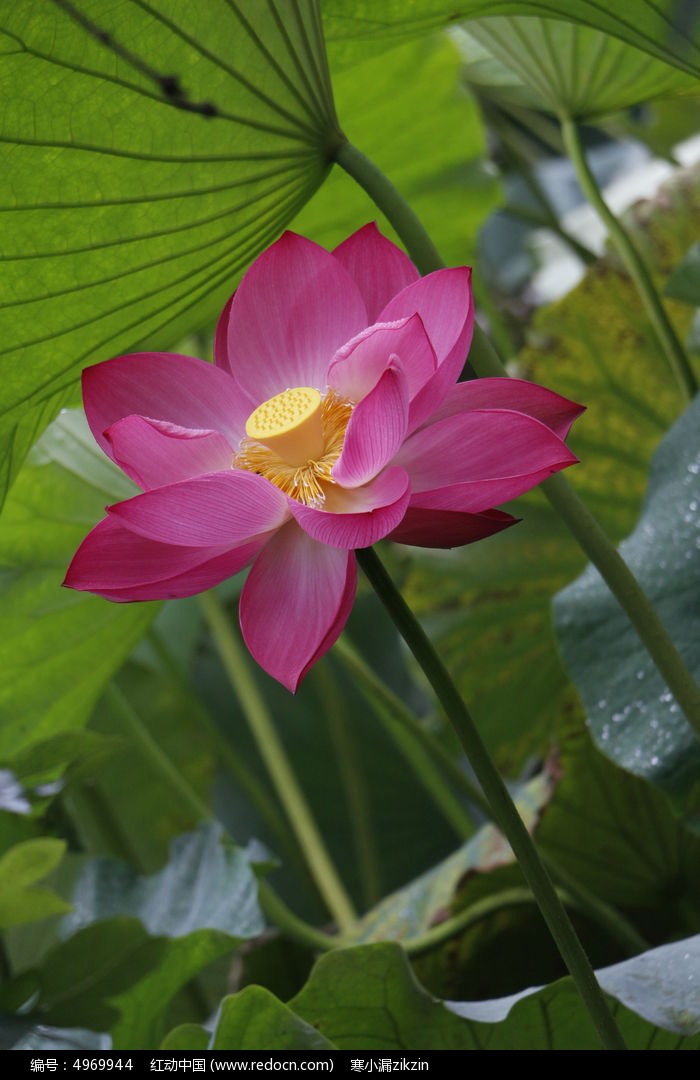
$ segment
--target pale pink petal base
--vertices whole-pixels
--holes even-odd
[[[409,398],[413,398],[432,376],[437,368],[437,360],[419,315],[415,314],[407,318],[390,323],[379,323],[367,329],[347,343],[335,354],[328,371],[328,384],[342,397],[353,402],[360,402],[373,388],[385,370],[392,355],[398,357],[407,379]]]
[[[255,659],[271,675],[294,693],[307,671],[333,644],[341,632],[351,609],[356,589],[356,562],[354,554],[317,543],[291,522],[276,534],[254,563],[242,592],[239,609],[241,628],[246,645]]]
[[[289,499],[289,509],[304,531],[320,543],[343,549],[350,549],[368,547],[384,537],[399,524],[408,505],[410,494],[409,478],[403,469],[391,468],[384,470],[377,478],[362,487],[353,489],[329,488],[325,509],[317,509]]]
[[[259,404],[293,386],[310,386],[324,391],[329,362],[338,348],[368,325],[365,306],[355,282],[332,254],[310,240],[288,232],[254,262],[244,276],[231,304],[228,319],[226,359],[229,371],[248,399]],[[220,343],[217,349],[217,362],[223,355]]]
[[[410,285],[393,298],[380,313],[379,321],[393,321],[418,312],[437,357],[437,367],[435,373],[411,401],[409,431],[413,431],[429,417],[441,403],[457,379],[466,361],[473,330],[474,310],[472,301],[470,268],[463,267],[435,271]]]
[[[333,479],[344,488],[354,488],[365,484],[374,478],[390,461],[403,443],[407,427],[409,402],[407,381],[400,363],[392,358],[376,385],[354,408],[347,428],[342,452],[332,472]]]

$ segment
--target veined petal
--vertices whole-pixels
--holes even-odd
[[[112,600],[141,600],[162,599],[192,595],[217,583],[241,570],[269,539],[270,533],[233,549],[174,546],[149,539],[127,529],[115,518],[109,517],[102,520],[88,535],[78,549],[67,572],[64,585],[77,590],[93,592]]]
[[[233,446],[238,444],[244,432],[245,422],[250,411],[229,375],[204,361],[183,355],[160,353],[139,353],[119,357],[92,366],[83,371],[82,380],[85,412],[94,437],[106,454],[111,457],[111,447],[103,433],[117,421],[134,414],[165,421],[188,428],[214,430],[222,433]]]
[[[228,364],[235,381],[249,399],[259,404],[290,387],[311,386],[324,391],[329,362],[338,348],[368,324],[366,309],[355,282],[332,254],[309,240],[288,232],[255,261],[244,276],[231,304],[228,322]]]
[[[368,328],[344,345],[335,355],[328,370],[328,383],[341,397],[354,402],[360,402],[376,384],[386,368],[391,356],[396,354],[407,377],[409,398],[413,398],[435,372],[437,365],[436,357],[419,315],[415,315],[390,323],[377,324]]]
[[[474,313],[471,289],[471,269],[466,267],[437,270],[406,287],[386,305],[380,314],[379,321],[393,321],[417,312],[420,316],[437,358],[437,370],[412,399],[408,430],[413,431],[433,413],[456,381],[465,363],[472,335]]]
[[[412,493],[421,493],[420,505],[477,513],[513,498],[527,490],[551,474],[578,461],[561,439],[542,423],[524,414],[505,410],[477,410],[453,416],[422,428],[406,441],[394,460],[410,474]],[[424,495],[430,491],[430,502]]]
[[[288,519],[287,500],[280,490],[264,478],[251,473],[231,469],[224,472],[212,473],[151,490],[106,508],[128,528],[151,539],[178,546],[206,547],[241,543],[261,533],[277,529]]]
[[[121,419],[106,430],[105,437],[111,448],[111,457],[133,481],[145,490],[172,483],[210,472],[224,470],[232,465],[233,451],[226,439],[219,432],[208,430],[195,430],[141,416],[132,415]]]
[[[392,358],[376,385],[356,406],[351,415],[346,431],[343,449],[332,473],[335,482],[346,488],[354,488],[365,484],[376,476],[393,457],[402,444],[406,433],[409,405],[407,380],[402,367],[396,358]]]
[[[403,251],[380,233],[375,222],[371,222],[355,232],[338,246],[333,253],[355,281],[367,307],[368,323],[377,322],[379,313],[397,293],[420,277],[418,270]]]
[[[317,509],[289,499],[289,504],[291,512],[304,531],[321,543],[337,548],[350,549],[368,547],[385,536],[398,525],[404,514],[410,498],[409,478],[403,469],[389,468],[363,487],[348,489],[333,487],[328,490],[326,509]]]
[[[388,535],[387,539],[407,545],[435,548],[452,548],[466,545],[494,534],[518,522],[518,519],[504,512],[494,509],[475,514],[449,510],[436,510],[410,504],[400,525]]]
[[[526,414],[540,421],[562,439],[566,438],[573,423],[585,410],[585,406],[580,405],[540,385],[524,380],[508,378],[480,378],[456,384],[430,419],[431,424],[456,414],[477,409],[505,409]]]
[[[257,662],[274,678],[294,693],[309,667],[328,650],[340,634],[351,609],[356,587],[356,561],[353,553],[319,544],[291,522],[275,536],[257,558],[244,585],[239,606],[241,628],[246,645]]]
[[[269,533],[238,546],[212,558],[179,575],[154,583],[141,585],[114,591],[103,590],[100,594],[106,599],[116,602],[126,602],[177,599],[195,595],[213,588],[242,570],[255,558],[274,533]]]

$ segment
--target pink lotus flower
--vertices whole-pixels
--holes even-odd
[[[384,538],[413,545],[453,548],[505,529],[516,520],[492,506],[510,500],[576,460],[562,441],[582,408],[537,385],[513,379],[485,379],[457,384],[471,340],[473,315],[469,268],[444,269],[422,278],[405,254],[368,224],[332,252],[289,232],[254,262],[220,316],[215,339],[215,365],[183,355],[145,353],[123,356],[89,367],[82,375],[87,420],[99,445],[144,492],[114,506],[80,545],[64,584],[120,602],[188,596],[210,588],[253,563],[240,600],[240,622],[246,644],[260,665],[293,692],[309,668],[334,644],[347,619],[356,591],[356,550]]]

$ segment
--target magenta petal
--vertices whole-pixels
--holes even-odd
[[[203,547],[241,543],[259,534],[278,528],[288,519],[287,500],[280,490],[260,476],[242,471],[229,470],[225,472],[212,473],[154,489],[109,507],[108,511],[134,532],[165,543],[181,546]]]
[[[580,405],[540,385],[515,378],[480,378],[456,384],[430,419],[431,424],[455,414],[477,409],[505,409],[526,414],[537,419],[548,427],[562,439],[566,438],[573,423],[585,410],[585,406]]]
[[[410,496],[409,476],[401,469],[392,468],[386,470],[372,481],[360,488],[349,489],[331,488],[327,496],[326,509],[317,509],[289,499],[290,510],[304,531],[321,543],[337,548],[350,549],[368,547],[385,536],[399,524],[407,508]]]
[[[103,433],[117,421],[134,414],[164,421],[187,428],[213,430],[221,432],[232,445],[239,445],[250,410],[229,375],[202,360],[176,354],[154,353],[140,353],[115,358],[85,369],[82,376],[84,405],[89,425],[96,440],[103,450],[111,457],[111,447]]]
[[[117,602],[126,602],[175,599],[191,596],[211,589],[244,569],[255,557],[274,534],[265,534],[213,557],[178,575],[156,582],[115,590],[101,590],[99,594],[106,599]]]
[[[88,535],[77,550],[66,575],[64,585],[77,590],[92,592],[112,600],[126,601],[163,599],[193,595],[216,584],[240,571],[271,537],[269,533],[234,548],[190,548],[161,543],[141,536],[126,528],[112,516],[100,522]]]
[[[104,434],[110,446],[113,459],[135,483],[144,489],[150,489],[210,472],[224,470],[232,465],[233,451],[225,438],[219,432],[190,429],[140,416],[128,416],[110,426]]]
[[[404,252],[380,233],[375,222],[371,222],[357,231],[340,244],[333,253],[357,284],[366,306],[369,324],[377,322],[379,313],[398,292],[419,278],[419,272]]]
[[[317,543],[291,522],[275,536],[255,561],[243,589],[240,601],[240,623],[246,645],[258,663],[273,677],[294,693],[310,666],[328,650],[340,634],[351,608],[356,584],[356,567],[354,554]]]
[[[261,255],[247,271],[232,301],[228,324],[228,363],[235,380],[250,400],[258,404],[290,387],[308,385],[324,391],[329,362],[338,348],[368,324],[366,309],[357,286],[335,257],[317,244],[292,233],[285,233],[280,240]]]
[[[409,403],[407,381],[401,366],[392,360],[375,387],[354,409],[347,427],[342,453],[333,469],[333,478],[341,487],[351,488],[358,487],[373,479],[393,457],[403,442],[407,427]]]
[[[435,548],[452,548],[466,545],[494,534],[518,522],[518,519],[504,512],[494,509],[475,514],[446,510],[437,510],[409,505],[402,522],[387,538],[395,542],[415,546]]]
[[[576,462],[576,458],[559,437],[539,421],[520,413],[504,410],[480,410],[450,417],[422,428],[406,441],[394,460],[410,474],[413,493],[431,492],[430,504],[421,494],[420,505],[477,513],[515,497],[538,483],[548,475]]]
[[[136,534],[129,530],[113,517],[107,517],[98,523],[82,542],[71,562],[64,583],[68,587],[81,590],[99,592],[141,585],[186,572],[202,561],[220,553],[220,548],[207,549],[178,546],[160,543]]]
[[[392,299],[380,314],[379,321],[393,321],[417,312],[420,316],[437,358],[437,370],[412,400],[409,428],[412,432],[433,413],[456,381],[464,365],[471,340],[474,314],[471,287],[471,269],[463,267],[436,271],[410,285]]]
[[[386,368],[391,355],[397,355],[407,378],[409,398],[413,397],[435,372],[437,364],[435,354],[419,315],[415,315],[392,323],[371,326],[338,350],[328,370],[328,383],[341,397],[354,402],[360,402],[375,385]]]

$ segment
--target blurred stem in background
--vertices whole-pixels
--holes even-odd
[[[318,665],[311,674],[319,695],[334,750],[336,763],[340,773],[348,820],[352,830],[356,860],[361,880],[363,907],[369,909],[382,897],[381,861],[373,827],[371,796],[353,723],[343,694],[338,692],[338,684],[325,662]]]
[[[232,628],[230,619],[216,594],[209,592],[200,596],[199,600],[221,659],[234,691],[238,698],[261,756],[269,773],[278,796],[289,818],[316,885],[341,932],[347,931],[357,919],[353,905],[329,855],[328,851],[272,722],[266,704],[253,679],[242,650]]]
[[[698,390],[698,382],[686,352],[671,322],[645,262],[623,224],[609,208],[604,198],[586,159],[577,122],[564,115],[561,119],[561,129],[565,148],[574,168],[580,185],[586,197],[602,219],[608,230],[610,238],[638,292],[661,349],[686,399],[691,401]]]

